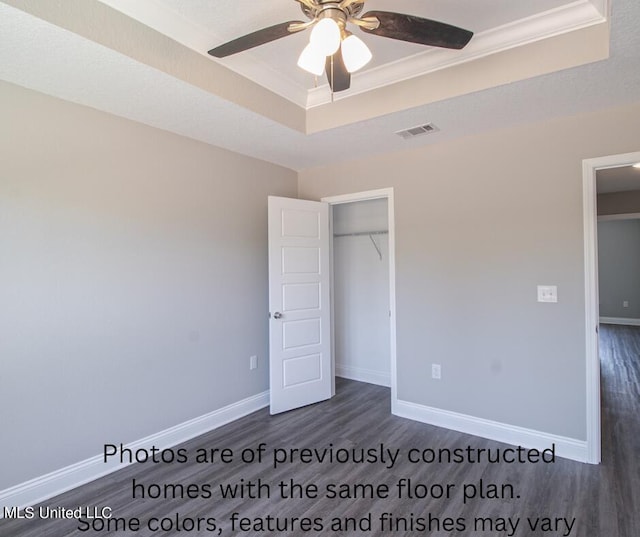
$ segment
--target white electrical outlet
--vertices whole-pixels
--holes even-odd
[[[256,355],[252,355],[254,356],[250,356],[250,370],[252,370],[257,369],[258,365],[258,360]]]
[[[432,364],[432,378],[440,380],[441,378],[441,365],[439,364]]]
[[[623,308],[628,308],[629,306],[629,301],[625,300],[624,302],[623,300]]]
[[[557,303],[558,301],[557,286],[545,285],[538,285],[537,290],[537,298],[538,302],[544,302]]]

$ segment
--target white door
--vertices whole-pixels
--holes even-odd
[[[332,378],[330,323],[330,276],[328,204],[324,203],[270,196],[268,200],[270,344],[270,412],[275,414],[328,399],[332,396]]]

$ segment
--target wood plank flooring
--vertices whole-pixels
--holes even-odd
[[[261,464],[210,464],[134,465],[44,503],[49,506],[110,506],[115,517],[138,517],[142,522],[139,531],[79,531],[77,520],[0,520],[1,537],[52,537],[90,535],[188,536],[193,535],[416,535],[489,536],[569,535],[581,537],[640,537],[640,327],[601,326],[603,463],[597,467],[557,458],[555,464],[412,464],[404,457],[389,469],[383,464],[307,463],[273,469],[270,459]],[[495,442],[406,420],[390,415],[389,389],[337,378],[337,396],[330,401],[273,417],[265,409],[184,444],[191,458],[198,448],[231,448],[237,457],[245,448],[267,443],[269,453],[272,448],[373,448],[381,444],[405,453],[413,447],[488,448],[509,447]],[[234,511],[249,519],[271,515],[282,520],[294,517],[322,518],[323,531],[287,531],[231,530],[229,520]],[[213,492],[212,498],[178,499],[132,499],[132,480],[144,484],[211,484]],[[325,486],[330,483],[355,483],[388,484],[389,498],[350,500],[324,498]],[[188,531],[152,531],[144,525],[151,518],[175,517],[175,512],[185,519],[215,518],[222,531]],[[216,487],[221,483],[237,483],[242,480],[269,484],[271,498],[221,499]],[[398,498],[396,483],[402,478],[410,478],[415,485],[453,485],[449,498]],[[504,487],[500,498],[471,499],[463,503],[462,485],[480,483],[509,484],[514,486],[513,498]],[[276,483],[292,479],[303,485],[316,484],[321,492],[318,498],[281,499]],[[533,530],[527,526],[527,517],[568,518],[552,531]],[[358,530],[333,531],[328,527],[333,517],[351,517],[365,520]],[[398,528],[380,530],[380,518],[385,512],[402,519]],[[403,525],[432,515],[432,529],[416,526],[411,530]],[[494,528],[473,529],[476,518],[489,517]],[[502,519],[505,524],[519,520],[516,530],[497,526]],[[458,518],[464,519],[465,528],[455,526]],[[571,532],[565,525],[575,517]],[[440,530],[435,527],[434,517],[440,521]],[[371,529],[364,525],[370,516]],[[451,517],[453,529],[445,523]]]

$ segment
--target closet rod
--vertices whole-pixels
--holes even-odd
[[[334,237],[358,236],[373,235],[379,235],[388,234],[388,230],[382,230],[380,231],[370,231],[358,232],[339,234],[334,234]]]

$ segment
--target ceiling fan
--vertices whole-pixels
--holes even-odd
[[[472,38],[473,32],[444,23],[415,16],[385,11],[371,11],[361,14],[366,0],[293,0],[299,3],[304,14],[309,20],[305,22],[296,20],[285,22],[256,31],[230,41],[208,51],[213,57],[222,58],[271,42],[312,27],[309,43],[302,52],[298,61],[300,67],[319,77],[325,70],[332,92],[346,91],[350,86],[352,73],[363,67],[370,61],[372,55],[367,46],[347,29],[347,23],[357,26],[364,32],[388,38],[431,46],[462,50]]]

